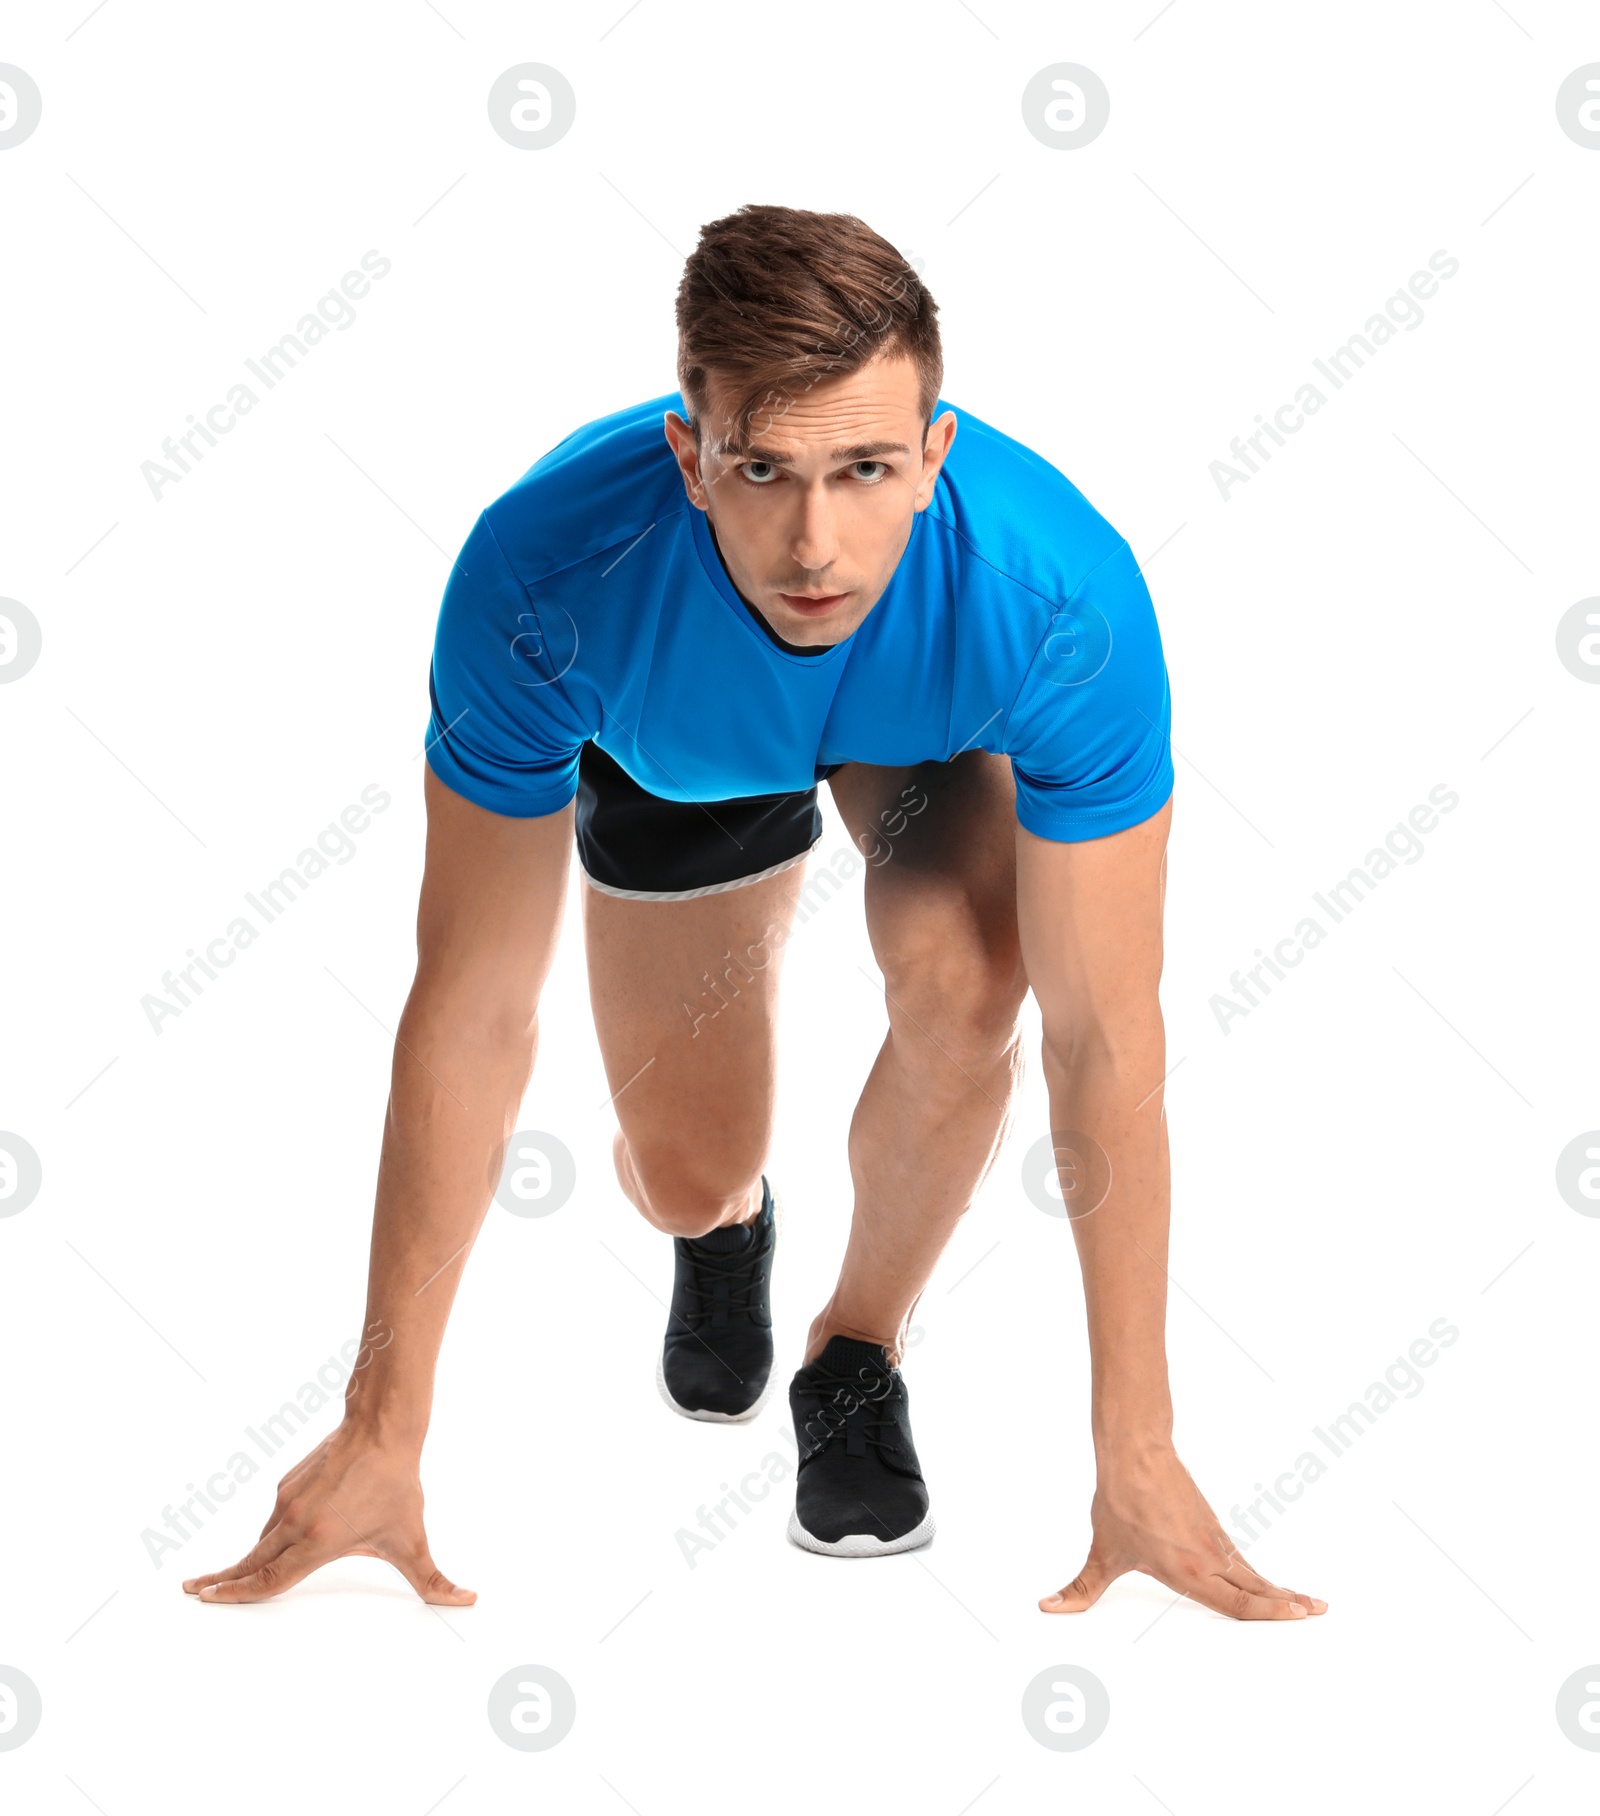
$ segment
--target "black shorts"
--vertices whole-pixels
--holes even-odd
[[[665,800],[640,787],[617,762],[591,740],[581,748],[575,824],[579,861],[591,885],[605,893],[631,898],[682,900],[736,888],[802,863],[823,830],[816,785],[803,791],[700,803]]]

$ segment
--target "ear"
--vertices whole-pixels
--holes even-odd
[[[955,438],[958,420],[954,412],[948,410],[930,425],[924,442],[922,475],[914,495],[913,506],[915,511],[923,511],[930,502],[939,473]]]
[[[663,422],[664,432],[677,460],[690,501],[701,510],[706,510],[705,489],[701,475],[700,458],[693,427],[674,411],[669,410],[664,413]]]

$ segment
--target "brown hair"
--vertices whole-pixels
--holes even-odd
[[[775,205],[749,204],[702,227],[698,244],[686,263],[676,300],[679,385],[699,443],[702,415],[709,407],[708,373],[732,387],[732,414],[714,426],[713,445],[737,453],[748,434],[779,419],[811,386],[859,369],[879,355],[912,357],[925,433],[943,382],[943,359],[936,304],[917,273],[895,248],[854,215],[821,213]]]

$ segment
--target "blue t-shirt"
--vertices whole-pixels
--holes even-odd
[[[442,600],[432,661],[428,762],[447,787],[497,814],[525,817],[555,812],[576,795],[580,749],[592,739],[650,793],[680,802],[804,791],[840,762],[903,766],[979,748],[1011,757],[1020,824],[1045,839],[1092,840],[1144,821],[1161,807],[1173,787],[1168,680],[1154,607],[1128,544],[1055,466],[965,411],[926,510],[915,515],[908,543],[886,589],[854,633],[821,654],[791,655],[757,621],[726,573],[703,512],[690,502],[662,424],[666,410],[689,414],[675,391],[585,424],[549,451],[479,517],[457,559]]]

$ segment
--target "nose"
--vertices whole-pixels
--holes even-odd
[[[800,489],[800,518],[791,545],[791,556],[798,565],[811,573],[821,572],[838,559],[839,549],[832,507],[824,486],[820,484]]]

